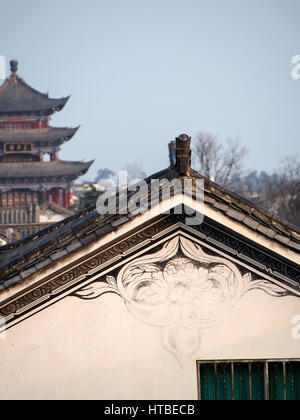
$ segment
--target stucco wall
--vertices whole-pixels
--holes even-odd
[[[300,342],[292,338],[292,319],[296,314],[300,314],[300,298],[290,297],[274,298],[260,291],[253,291],[242,298],[219,326],[201,331],[201,344],[194,355],[181,362],[164,348],[160,328],[146,325],[131,314],[120,297],[115,295],[105,295],[93,301],[85,301],[70,297],[64,299],[38,313],[7,331],[5,340],[0,340],[0,355],[1,371],[0,392],[1,398],[72,399],[197,399],[197,387],[196,360],[234,359],[289,358],[300,358]]]

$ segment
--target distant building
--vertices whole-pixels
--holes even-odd
[[[91,192],[94,188],[99,194],[102,193],[106,192],[108,189],[108,185],[104,185],[100,183],[89,182],[85,182],[81,184],[74,184],[72,188],[73,194],[73,202],[74,208],[80,210],[84,208],[85,207],[85,203],[86,195]]]
[[[10,241],[22,238],[72,214],[69,208],[72,203],[72,182],[87,172],[93,162],[75,162],[63,161],[59,159],[60,146],[74,136],[79,128],[57,128],[50,126],[50,118],[53,113],[62,109],[70,98],[53,99],[33,89],[17,74],[18,62],[12,59],[11,63],[11,74],[0,88],[0,230]]]

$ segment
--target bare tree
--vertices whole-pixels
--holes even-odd
[[[300,226],[300,161],[294,156],[287,156],[282,159],[281,164],[277,172],[273,177],[273,180],[267,183],[265,196],[263,202],[264,206],[268,208],[276,214],[294,224]]]
[[[236,175],[240,176],[244,165],[244,160],[248,152],[247,148],[242,145],[239,138],[227,138],[225,145],[219,141],[217,135],[213,135],[209,133],[201,132],[197,137],[194,146],[193,155],[194,153],[194,164],[196,168],[201,174],[214,181],[220,185],[226,187],[230,187],[233,183],[233,176]]]

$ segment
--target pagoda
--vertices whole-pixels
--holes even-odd
[[[72,185],[73,181],[87,172],[93,162],[77,162],[63,161],[59,159],[60,146],[74,136],[79,128],[57,128],[50,125],[51,115],[63,109],[69,98],[52,99],[46,94],[41,93],[31,87],[17,74],[18,62],[13,59],[10,63],[11,69],[11,74],[0,87],[0,231],[12,240],[22,238],[68,216],[73,213],[69,209],[72,204]]]

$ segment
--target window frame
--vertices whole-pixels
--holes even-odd
[[[274,363],[282,363],[283,367],[284,387],[284,400],[287,401],[287,390],[286,367],[286,363],[300,363],[300,359],[233,359],[229,360],[197,360],[196,364],[197,368],[197,382],[198,400],[202,402],[201,393],[201,384],[200,369],[201,365],[214,365],[215,375],[215,384],[216,398],[217,396],[217,386],[216,382],[217,378],[217,374],[216,370],[218,365],[225,364],[231,365],[231,378],[234,378],[234,364],[244,363],[249,365],[257,363],[264,364],[264,382],[265,396],[264,400],[269,402],[270,398],[270,391],[269,368],[269,364]],[[250,402],[252,399],[251,380],[251,376],[249,378],[249,384]],[[232,380],[232,393],[233,397],[232,399],[234,402],[234,380]],[[251,371],[249,369],[249,374],[251,375]],[[218,398],[215,399],[218,400]]]

